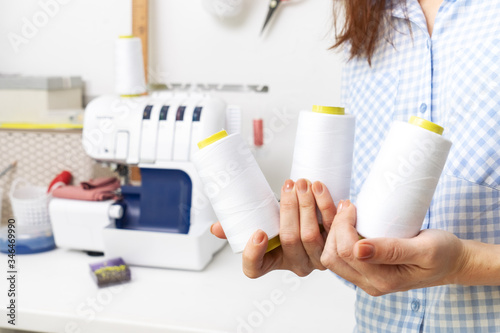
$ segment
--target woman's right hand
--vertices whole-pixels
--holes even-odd
[[[300,179],[295,183],[291,180],[287,180],[281,190],[280,215],[280,235],[281,246],[267,253],[268,236],[261,230],[257,230],[248,242],[243,253],[243,271],[249,278],[257,278],[273,270],[289,270],[300,276],[307,276],[315,269],[326,270],[320,260],[325,243],[326,237],[336,213],[336,208],[332,198],[326,186],[318,181],[313,184],[304,179]],[[219,222],[211,226],[211,233],[220,238],[225,238],[224,232]],[[325,231],[322,232],[317,218],[316,207],[320,210]]]

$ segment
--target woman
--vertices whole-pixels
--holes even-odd
[[[359,240],[355,228],[356,206],[347,200],[335,207],[326,187],[318,182],[312,184],[306,180],[286,181],[281,193],[281,248],[265,255],[267,236],[261,231],[257,231],[247,245],[243,255],[243,267],[246,275],[255,278],[275,269],[288,269],[303,277],[315,269],[329,269],[354,285],[357,293],[356,308],[357,332],[498,332],[500,325],[500,244],[500,220],[500,20],[500,2],[493,0],[346,0],[340,2],[346,16],[345,25],[338,35],[335,47],[344,46],[350,59],[345,66],[343,82],[343,97],[347,108],[357,116],[357,126],[352,191],[353,203],[393,120],[407,121],[413,114],[442,125],[453,146],[420,234],[412,239],[379,239]],[[316,217],[316,204],[321,212],[326,231],[321,234]],[[216,236],[225,237],[218,223],[211,228]],[[339,2],[335,0],[336,14],[340,13]]]

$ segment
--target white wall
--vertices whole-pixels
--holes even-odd
[[[274,190],[278,193],[290,170],[298,110],[310,108],[312,104],[325,104],[338,105],[340,101],[340,84],[341,56],[328,49],[332,42],[331,0],[300,0],[282,5],[268,33],[261,39],[259,35],[267,10],[268,0],[246,0],[243,14],[236,20],[220,19],[206,12],[201,5],[202,0],[150,0],[150,81],[177,83],[208,83],[261,84],[270,86],[269,94],[227,93],[222,95],[229,103],[242,105],[244,136],[251,134],[251,119],[262,116],[266,129],[266,145],[255,153]],[[81,75],[86,82],[86,95],[93,96],[113,92],[113,42],[117,35],[130,34],[131,0],[56,0],[66,4],[51,7],[54,15],[44,22],[42,4],[59,3],[54,0],[26,0],[20,1],[0,0],[0,73],[19,73],[29,75]],[[16,52],[9,41],[9,33],[23,37],[22,28],[34,19],[41,26],[36,34],[25,39]]]
[[[0,0],[0,73],[32,75],[77,75],[82,76],[86,84],[86,94],[90,96],[113,92],[113,80],[114,40],[117,36],[131,33],[131,0],[26,0],[20,1]],[[16,43],[11,42],[12,38],[22,42]]]

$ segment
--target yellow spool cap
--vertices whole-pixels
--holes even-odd
[[[125,98],[131,98],[138,97],[146,95],[145,93],[141,94],[134,94],[120,95],[120,97]]]
[[[409,119],[409,123],[420,127],[426,129],[439,135],[443,135],[444,128],[434,123],[419,117],[413,116]]]
[[[126,39],[133,38],[136,36],[130,35],[123,35],[118,37],[121,39]]]
[[[280,246],[281,245],[279,237],[279,235],[273,238],[268,241],[268,244],[267,248],[266,253],[271,251]]]
[[[221,131],[212,135],[201,141],[197,144],[200,150],[211,144],[223,138],[228,136],[228,133],[224,130]]]
[[[312,111],[318,113],[328,114],[333,115],[345,115],[345,109],[340,107],[333,107],[327,106],[313,105]]]

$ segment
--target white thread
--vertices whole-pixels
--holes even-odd
[[[351,115],[333,115],[306,111],[302,111],[299,116],[291,174],[291,179],[296,181],[300,178],[305,178],[312,182],[319,181],[326,185],[336,204],[341,200],[349,198],[351,176],[355,126],[355,117]]]
[[[357,223],[356,227],[360,235],[366,238],[385,237],[408,238],[418,235],[430,204],[451,147],[450,141],[435,133],[412,124],[397,121],[392,126],[365,182],[357,198]]]
[[[115,92],[120,95],[139,95],[146,92],[146,88],[142,50],[141,39],[133,36],[132,38],[120,38],[116,40],[115,47]]]
[[[234,253],[241,253],[254,232],[259,229],[263,230],[270,240],[279,234],[279,205],[269,185],[251,152],[239,134],[233,134],[217,141],[199,150],[193,157],[194,162],[204,186],[205,192],[210,200]]]

